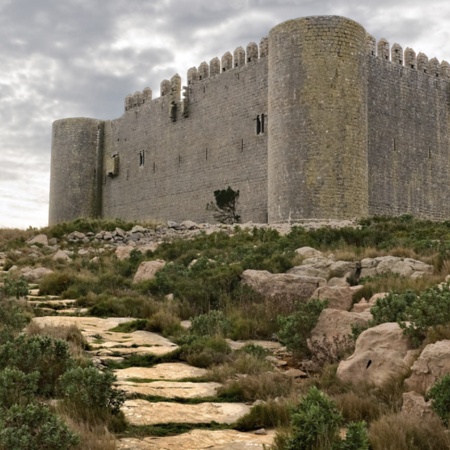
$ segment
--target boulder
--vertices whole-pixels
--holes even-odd
[[[352,325],[366,326],[372,317],[370,312],[357,313],[327,308],[322,311],[314,328],[311,333],[310,341],[313,347],[315,342],[325,342],[333,343],[337,340],[343,340],[352,333]]]
[[[131,251],[135,249],[135,247],[130,245],[120,245],[122,246],[118,246],[115,252],[116,257],[120,260],[124,260],[129,258],[131,253]]]
[[[450,374],[450,340],[443,340],[435,343],[427,345],[413,365],[411,369],[412,373],[410,377],[405,380],[405,385],[408,390],[415,391],[424,395],[429,390],[438,379],[447,374]]]
[[[41,267],[35,268],[25,267],[21,269],[20,268],[19,274],[28,282],[34,282],[32,283],[39,281],[46,276],[53,273],[54,272],[50,269]]]
[[[263,271],[248,269],[243,272],[241,276],[242,284],[248,286],[266,298],[281,297],[286,297],[292,299],[296,299],[304,301],[309,300],[314,291],[320,286],[326,285],[326,280],[322,278],[314,277],[301,276],[287,273],[283,274],[273,274],[267,271]]]
[[[192,230],[198,228],[198,226],[195,222],[188,220],[184,220],[180,225],[182,229],[188,230]]]
[[[40,235],[37,235],[27,241],[27,244],[32,245],[36,244],[45,245],[45,246],[48,245],[48,239],[47,235],[43,234],[38,234]]]
[[[68,253],[65,251],[60,249],[53,255],[52,260],[56,261],[65,262],[70,261],[70,257]]]
[[[328,307],[334,309],[349,311],[352,307],[353,303],[353,294],[364,286],[321,286],[313,293],[311,298],[315,298],[321,300],[328,300]]]
[[[370,277],[389,272],[396,273],[402,276],[414,278],[433,273],[433,267],[420,261],[409,258],[405,258],[390,256],[382,256],[384,257],[366,258],[361,261],[361,277]]]
[[[404,335],[402,330],[397,323],[385,323],[369,329],[361,333],[356,342],[354,354],[339,364],[337,371],[337,377],[343,381],[356,384],[361,383],[366,383],[380,387],[393,380],[406,375],[411,367],[415,355],[411,348],[407,337]]]
[[[295,250],[296,254],[303,259],[313,258],[317,258],[317,257],[321,258],[325,257],[323,253],[313,248],[306,246]]]
[[[425,398],[417,392],[412,391],[403,393],[402,399],[403,399],[401,412],[405,415],[410,416],[429,419],[437,417],[431,407],[431,401],[425,401]]]
[[[136,283],[153,279],[155,276],[155,274],[165,266],[166,262],[162,260],[155,260],[153,261],[145,261],[140,264],[135,275],[133,279],[133,283]]]
[[[368,301],[363,298],[357,303],[353,305],[353,307],[351,311],[356,312],[362,312],[366,310],[370,310],[376,303],[376,302],[379,298],[383,298],[389,294],[387,293],[376,293]]]

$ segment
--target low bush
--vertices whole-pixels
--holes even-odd
[[[11,300],[4,300],[0,302],[0,345],[14,339],[20,333],[30,320],[31,316],[30,308],[23,301]]]
[[[25,406],[15,405],[8,409],[0,409],[0,450],[34,450],[41,449],[64,450],[74,449],[79,442],[79,438],[69,430],[68,426],[45,406],[40,404],[31,403]]]
[[[297,303],[296,310],[293,314],[286,316],[279,316],[278,321],[280,327],[278,337],[297,358],[311,354],[307,344],[307,340],[310,336],[311,331],[317,323],[318,317],[327,304],[327,302],[314,299],[304,303]]]
[[[426,398],[428,400],[432,400],[431,406],[435,413],[439,416],[442,421],[444,425],[448,427],[450,420],[450,375],[444,375],[441,379],[436,382],[427,393]]]
[[[218,310],[213,310],[206,314],[199,315],[192,319],[191,326],[189,331],[191,335],[196,336],[220,336],[225,337],[229,334],[231,327],[230,321],[228,320],[223,312]]]
[[[114,388],[113,384],[116,379],[115,375],[111,372],[101,372],[97,369],[93,367],[81,368],[77,368],[71,369],[62,375],[59,381],[59,391],[63,399],[63,403],[73,417],[95,423],[100,419],[107,420],[110,415],[119,415],[121,406],[125,398],[123,392]]]
[[[179,318],[169,311],[161,309],[149,318],[146,322],[145,330],[153,332],[160,333],[166,337],[175,337],[179,336],[184,333],[184,329],[181,326]]]
[[[11,408],[14,405],[25,406],[33,401],[38,389],[38,382],[40,374],[35,371],[27,374],[17,369],[7,367],[0,371],[0,408],[7,409]]]
[[[29,289],[28,284],[24,278],[15,279],[8,277],[6,277],[3,282],[3,286],[0,286],[0,297],[15,297],[17,300],[21,297],[25,297],[28,293]]]
[[[181,351],[180,358],[194,366],[202,368],[207,368],[222,363],[226,360],[231,351],[229,346],[225,339],[219,336],[211,337],[212,336],[196,337],[188,336],[185,341],[181,346]]]
[[[75,280],[75,276],[70,272],[63,271],[59,271],[50,274],[44,277],[39,283],[39,295],[60,295],[65,291],[73,284]]]
[[[27,374],[37,371],[39,374],[37,394],[45,396],[50,396],[55,393],[57,382],[60,376],[73,366],[73,361],[70,354],[67,342],[60,339],[54,339],[48,336],[28,336],[22,335],[0,346],[0,367],[8,367],[15,368]]]

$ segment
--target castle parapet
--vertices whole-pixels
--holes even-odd
[[[210,77],[209,69],[209,65],[205,62],[202,62],[199,66],[198,71],[199,75],[199,79],[202,80]]]
[[[230,70],[233,68],[233,57],[231,53],[230,52],[226,52],[222,57],[221,61],[222,71],[223,72]]]
[[[246,46],[247,63],[249,63],[258,59],[258,47],[256,43],[255,42],[251,42]]]
[[[220,61],[218,57],[214,57],[210,62],[210,77],[221,74],[220,73]]]
[[[416,69],[417,67],[417,59],[416,54],[414,50],[408,47],[405,51],[404,56],[405,62],[405,66],[411,69]]]
[[[385,39],[383,38],[378,41],[377,50],[377,56],[382,59],[390,61],[390,47],[389,42]]]
[[[404,55],[402,47],[399,44],[395,43],[392,47],[391,52],[391,56],[392,62],[399,65],[403,65],[403,59]]]
[[[428,71],[428,58],[425,54],[420,52],[417,56],[417,70],[421,72],[427,73]]]

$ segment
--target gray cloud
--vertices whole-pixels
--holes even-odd
[[[362,2],[358,0],[224,0],[107,0],[66,0],[58,2],[51,0],[3,0],[0,4],[0,52],[2,59],[0,70],[0,140],[2,148],[0,166],[0,226],[26,226],[46,223],[50,156],[51,122],[62,117],[86,116],[108,119],[122,115],[124,96],[149,85],[157,97],[160,82],[178,72],[184,80],[188,68],[254,41],[258,42],[275,24],[288,19],[310,15],[337,14],[349,17],[359,22],[377,38],[385,37],[392,43],[397,42],[441,59],[450,59],[450,37],[447,25],[450,14],[450,4],[445,0],[431,0],[424,6],[423,0]]]

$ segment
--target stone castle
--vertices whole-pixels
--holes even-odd
[[[447,219],[450,215],[450,65],[395,44],[391,47],[384,38],[377,42],[361,25],[349,19],[335,16],[317,16],[291,20],[275,26],[259,45],[254,43],[212,60],[188,71],[187,86],[182,88],[179,75],[161,83],[161,96],[153,101],[151,90],[147,88],[125,98],[125,111],[121,118],[106,121],[84,118],[57,119],[53,126],[49,223],[53,224],[82,217],[122,218],[128,220],[158,219],[212,221],[212,214],[205,205],[214,200],[213,191],[229,187],[240,192],[239,212],[243,221],[270,222],[309,219],[343,219],[373,215],[411,214],[422,218]]]

